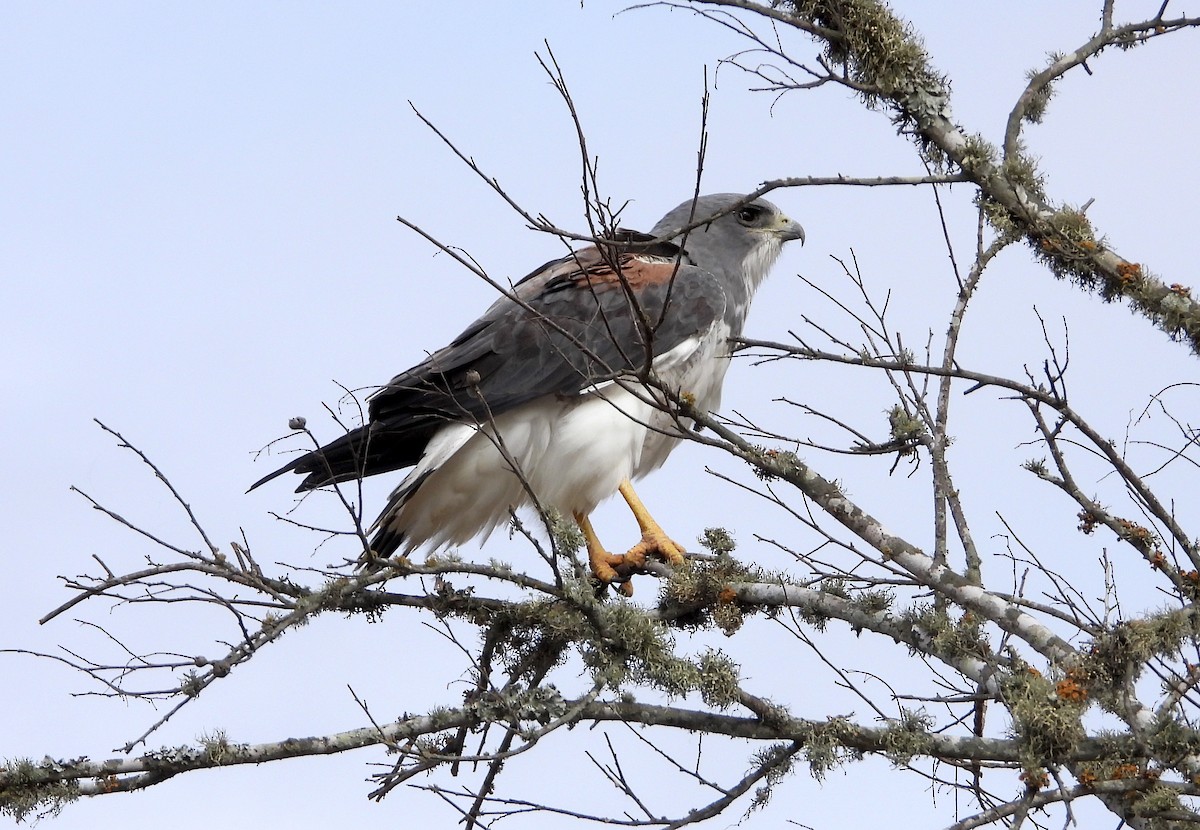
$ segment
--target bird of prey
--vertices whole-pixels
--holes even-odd
[[[680,565],[684,553],[649,514],[630,484],[660,466],[691,425],[666,406],[672,394],[704,412],[717,408],[731,352],[730,338],[741,334],[751,299],[787,241],[804,238],[804,230],[769,201],[719,193],[689,200],[669,212],[646,234],[623,230],[535,269],[451,342],[370,396],[367,424],[263,477],[252,489],[290,470],[306,475],[296,492],[410,467],[370,530],[373,562],[422,547],[458,546],[491,532],[519,506],[536,504],[573,517],[584,535],[592,573],[603,583],[618,582],[628,595],[628,577],[651,553]],[[640,525],[642,540],[623,555],[610,554],[601,544],[588,518],[597,505],[619,491]]]

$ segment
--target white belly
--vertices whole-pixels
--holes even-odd
[[[536,501],[567,516],[592,512],[600,502],[614,494],[622,480],[641,477],[660,467],[691,423],[678,424],[652,403],[651,390],[629,384],[610,383],[569,398],[547,396],[496,417],[494,425],[450,424],[431,440],[422,458],[392,495],[392,503],[379,521],[401,530],[404,537],[401,554],[425,545],[437,548],[464,544],[479,534],[485,536],[507,520],[511,511]],[[721,384],[728,365],[727,332],[719,336],[692,339],[656,359],[655,370],[668,387],[691,395],[699,408],[706,411],[719,405]]]

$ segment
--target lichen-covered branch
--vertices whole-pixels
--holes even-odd
[[[134,791],[156,785],[185,772],[347,752],[377,745],[398,750],[416,740],[465,727],[475,731],[490,723],[514,722],[533,731],[569,713],[574,723],[633,723],[759,742],[793,741],[801,748],[832,744],[864,754],[879,754],[894,760],[922,755],[953,763],[981,760],[1016,763],[1021,750],[1017,740],[970,738],[931,734],[915,728],[916,723],[897,723],[883,728],[862,726],[844,718],[816,721],[783,717],[766,720],[755,717],[739,717],[686,708],[622,701],[566,700],[551,689],[536,689],[497,697],[489,696],[465,706],[318,737],[289,738],[262,744],[243,744],[221,733],[193,745],[165,748],[134,756],[101,761],[83,760],[10,761],[0,772],[0,810],[19,818],[56,800]],[[1114,739],[1088,739],[1073,747],[1072,758],[1082,762],[1129,750]]]
[[[0,772],[0,811],[19,818],[56,810],[73,798],[145,789],[194,771],[356,751],[376,762],[368,795],[379,801],[419,789],[444,801],[467,828],[532,812],[567,820],[656,828],[695,826],[736,809],[767,810],[789,777],[806,769],[815,778],[871,755],[955,798],[954,829],[1028,824],[1051,809],[1071,821],[1086,802],[1141,830],[1197,824],[1200,771],[1200,547],[1195,529],[1200,433],[1193,425],[1195,386],[1186,382],[1122,404],[1122,421],[1090,410],[1067,368],[1097,356],[1062,352],[1043,324],[1033,368],[966,359],[959,345],[990,310],[981,287],[1000,251],[1024,240],[1050,272],[1131,303],[1173,335],[1200,344],[1195,304],[1182,286],[1167,287],[1109,248],[1084,215],[1053,200],[1022,142],[1023,124],[1046,113],[1055,81],[1105,52],[1197,27],[1197,19],[1164,16],[1120,26],[1104,2],[1099,33],[1030,75],[995,146],[952,119],[949,88],[912,29],[876,0],[695,0],[685,6],[749,39],[751,49],[731,59],[778,92],[840,86],[889,115],[918,148],[926,175],[854,177],[787,171],[747,197],[791,187],[914,188],[936,208],[950,288],[936,301],[902,280],[874,292],[853,250],[825,275],[801,277],[825,312],[800,303],[791,332],[735,344],[741,362],[800,368],[795,380],[742,413],[698,412],[692,390],[668,388],[650,369],[615,381],[658,409],[654,428],[670,428],[728,463],[709,472],[763,511],[696,502],[692,534],[704,531],[682,566],[653,560],[637,567],[637,601],[589,579],[577,530],[532,499],[532,520],[514,512],[507,544],[383,560],[365,549],[362,494],[343,484],[334,528],[285,519],[317,533],[335,563],[301,568],[304,553],[241,541],[222,547],[162,469],[116,431],[104,428],[163,483],[168,508],[187,519],[183,539],[165,538],[85,493],[86,503],[133,537],[133,555],[121,563],[94,558],[87,573],[62,578],[68,595],[42,622],[75,616],[100,646],[4,650],[5,660],[50,659],[77,671],[89,694],[154,705],[146,721],[113,741],[123,758],[13,759]],[[351,692],[361,721],[347,732],[247,744],[219,732],[183,746],[146,749],[182,708],[195,706],[214,684],[237,683],[243,666],[316,618],[342,615],[410,624],[415,616],[443,637],[452,658],[422,668],[445,673],[446,698],[413,707],[403,682],[375,709]],[[551,54],[542,64],[569,113],[581,151],[585,233],[570,233],[518,201],[430,122],[430,127],[532,227],[569,243],[611,231],[620,211],[600,195],[595,157],[558,63]],[[584,765],[610,790],[594,813],[553,794],[524,798],[509,771],[532,759]],[[904,290],[947,316],[900,331],[890,301]],[[1030,518],[1007,513],[1022,501],[978,484],[993,477],[1026,484],[1039,503]],[[501,293],[512,289],[460,250],[401,220]],[[957,218],[941,186],[966,183],[979,197]],[[626,757],[636,751],[695,792],[686,796]],[[982,433],[995,457],[981,463],[957,442]],[[814,57],[788,55],[792,29],[820,45]],[[203,612],[203,627],[159,626],[182,609]],[[811,380],[813,368],[845,382],[852,395]],[[865,467],[883,476],[866,488],[854,477]],[[750,63],[758,49],[772,65]],[[978,424],[962,413],[987,411]]]
[[[915,31],[879,0],[796,0],[769,4],[737,0],[688,0],[696,7],[735,8],[809,34],[822,48],[821,64],[824,79],[851,89],[869,106],[886,109],[900,126],[917,141],[924,157],[936,166],[968,177],[979,189],[979,200],[998,234],[1023,238],[1051,272],[1100,294],[1106,301],[1121,298],[1171,336],[1187,342],[1200,353],[1200,306],[1186,287],[1157,278],[1141,262],[1116,252],[1081,211],[1055,199],[1045,191],[1033,157],[1020,143],[1020,123],[1044,116],[1054,80],[1109,48],[1127,49],[1157,37],[1200,27],[1200,18],[1184,16],[1168,19],[1161,16],[1117,27],[1109,22],[1082,46],[1053,58],[1049,66],[1035,74],[1013,108],[1000,152],[984,136],[953,120],[949,83],[934,67],[936,56],[929,56]]]

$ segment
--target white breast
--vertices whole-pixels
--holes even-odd
[[[570,397],[546,396],[497,417],[494,424],[450,424],[433,436],[422,458],[393,493],[391,506],[378,521],[399,530],[405,538],[400,551],[406,554],[426,544],[434,548],[464,544],[477,535],[486,536],[508,519],[510,511],[531,503],[531,491],[543,506],[556,508],[562,515],[587,514],[615,492],[623,479],[640,477],[660,467],[691,423],[678,424],[655,405],[661,394],[629,381],[611,381]],[[728,327],[720,323],[704,336],[691,338],[655,359],[654,372],[672,390],[692,396],[697,407],[706,411],[719,406],[721,386],[728,364]]]
[[[658,359],[655,364],[656,371],[665,384],[677,393],[691,395],[695,408],[707,413],[719,408],[724,378],[730,363],[729,326],[719,321],[705,336],[689,339]],[[641,477],[660,467],[682,438],[681,432],[688,430],[693,424],[689,421],[679,424],[663,411],[654,411],[650,422],[652,429],[647,432],[643,451],[633,477]]]

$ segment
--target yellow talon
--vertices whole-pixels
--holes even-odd
[[[626,555],[637,558],[639,566],[643,565],[647,554],[656,553],[673,566],[683,565],[685,549],[670,538],[653,518],[634,490],[630,481],[625,479],[618,489],[632,511],[642,533],[642,541],[633,547]]]
[[[628,597],[633,595],[633,587],[630,579],[632,572],[644,568],[648,555],[657,555],[673,566],[680,566],[685,560],[685,551],[679,544],[670,539],[649,513],[633,489],[630,481],[626,480],[620,484],[619,491],[631,509],[642,533],[642,539],[623,555],[615,555],[608,552],[600,542],[587,516],[580,513],[573,515],[584,537],[589,555],[589,565],[594,576],[604,584],[618,583],[620,592]]]

